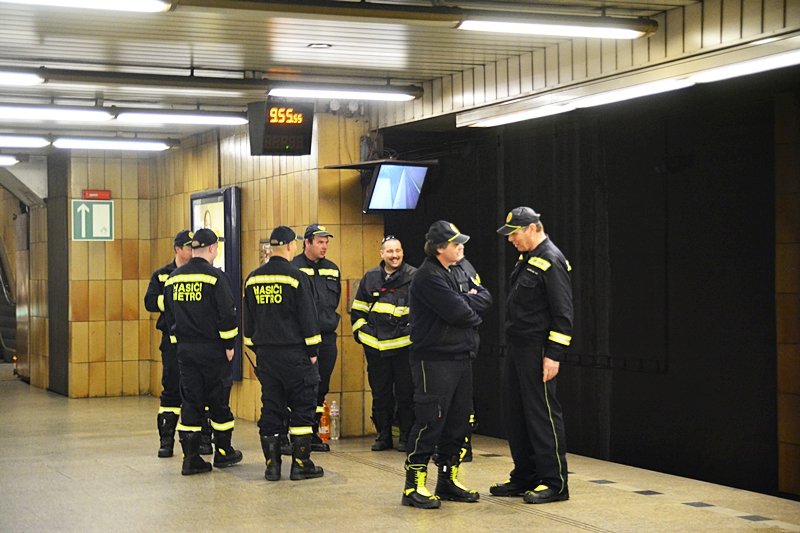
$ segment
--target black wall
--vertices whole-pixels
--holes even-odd
[[[408,261],[416,265],[422,260],[422,238],[430,223],[443,217],[472,237],[465,250],[495,298],[495,306],[483,323],[481,352],[476,362],[476,405],[481,432],[502,437],[501,374],[504,341],[501,320],[505,279],[517,253],[495,233],[509,208],[528,204],[542,213],[545,230],[572,262],[576,314],[573,347],[559,377],[559,396],[564,406],[569,452],[769,493],[777,489],[776,360],[774,293],[774,238],[773,96],[800,87],[800,70],[796,69],[697,87],[677,92],[494,129],[430,133],[384,130],[384,145],[407,156],[437,157],[442,163],[422,206],[416,212],[386,216],[386,230],[403,238]]]

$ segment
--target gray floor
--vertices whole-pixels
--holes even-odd
[[[490,497],[487,487],[506,478],[511,465],[504,440],[475,436],[475,461],[463,466],[462,482],[481,491],[481,502],[472,505],[444,502],[440,510],[423,511],[399,505],[403,481],[401,453],[391,450],[378,453],[369,451],[370,439],[344,439],[333,444],[333,452],[312,457],[327,471],[324,478],[299,482],[267,482],[256,427],[252,422],[238,421],[233,444],[244,452],[243,464],[208,474],[186,477],[180,475],[180,458],[158,459],[154,423],[158,400],[147,397],[72,400],[31,387],[11,376],[10,365],[0,366],[0,532],[35,531],[153,531],[351,531],[520,531],[524,530],[613,532],[690,531],[800,531],[800,503],[573,455],[569,456],[571,501],[544,505],[527,505],[520,499]],[[288,478],[288,463],[284,462],[284,478]]]

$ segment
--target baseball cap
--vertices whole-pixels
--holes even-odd
[[[326,227],[322,225],[316,224],[310,224],[306,229],[304,235],[304,239],[311,239],[315,236],[326,236],[333,237],[333,234],[327,231]]]
[[[470,237],[460,232],[460,231],[454,224],[440,219],[432,224],[425,236],[426,240],[430,241],[434,243],[455,242],[461,244],[466,243]]]
[[[192,249],[197,249],[206,247],[216,243],[225,241],[222,237],[218,237],[215,232],[207,228],[203,228],[194,232],[191,244]]]
[[[539,222],[540,218],[540,214],[536,213],[531,207],[521,206],[513,209],[507,214],[505,224],[497,229],[497,233],[507,236],[530,224]]]
[[[285,245],[294,240],[300,240],[301,238],[297,236],[293,230],[286,226],[279,226],[274,228],[270,236],[269,242],[271,246],[280,246]]]
[[[188,230],[180,230],[176,235],[174,239],[174,245],[182,247],[191,245],[193,238],[193,233]]]

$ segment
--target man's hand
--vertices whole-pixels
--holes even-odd
[[[226,355],[229,362],[232,361],[232,360],[234,356],[234,349],[226,349]]]
[[[547,382],[556,377],[559,371],[560,363],[551,359],[547,357],[544,357],[543,362],[543,382]]]
[[[310,357],[310,361],[312,365],[317,363],[317,356],[312,356],[314,357]]]

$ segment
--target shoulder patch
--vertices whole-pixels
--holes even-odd
[[[528,264],[538,268],[544,271],[548,270],[552,265],[549,261],[540,257],[534,256],[528,259]]]

